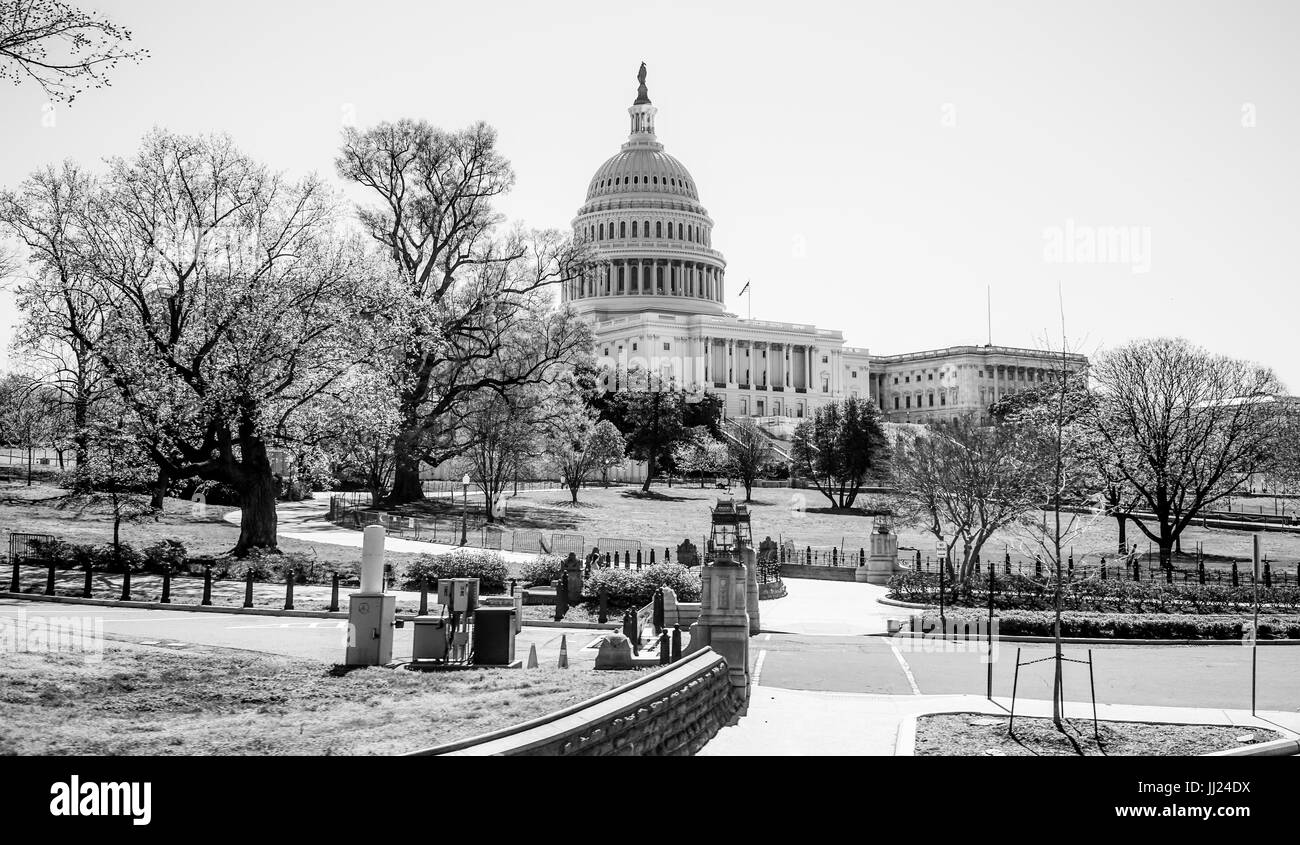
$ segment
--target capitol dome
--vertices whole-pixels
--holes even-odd
[[[653,311],[690,314],[723,314],[725,259],[711,246],[712,222],[701,203],[694,178],[679,160],[666,153],[653,128],[657,110],[649,99],[642,63],[637,98],[629,109],[631,134],[618,153],[602,163],[588,184],[586,200],[573,221],[575,238],[590,245],[595,258],[586,276],[565,286],[562,298],[597,320],[634,312]]]

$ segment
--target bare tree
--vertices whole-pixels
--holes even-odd
[[[752,500],[752,489],[762,470],[772,458],[774,454],[771,444],[765,433],[750,421],[739,420],[723,432],[728,436],[725,445],[730,457],[730,464],[745,489],[745,502]]]
[[[149,55],[147,50],[126,48],[132,37],[130,31],[95,12],[86,12],[58,0],[0,0],[0,80],[7,79],[18,85],[26,80],[35,81],[53,100],[71,103],[86,87],[101,88],[111,84],[106,74],[122,60],[139,61]]]
[[[59,168],[48,167],[31,175],[17,191],[0,192],[0,224],[14,232],[27,248],[35,273],[17,287],[18,306],[24,318],[16,338],[16,347],[42,372],[43,380],[56,387],[68,407],[76,461],[80,465],[88,460],[87,442],[93,407],[111,388],[93,350],[112,305],[105,290],[87,273],[84,226],[91,197],[96,189],[94,180],[70,160]]]
[[[1271,370],[1253,364],[1212,354],[1181,339],[1162,338],[1131,343],[1103,355],[1092,370],[1100,395],[1088,420],[1105,447],[1116,477],[1134,493],[1141,509],[1153,517],[1133,520],[1141,531],[1159,546],[1161,566],[1171,567],[1173,550],[1182,532],[1205,507],[1241,487],[1250,474],[1268,467],[1270,447],[1282,430],[1284,405],[1279,401],[1280,385]]]
[[[974,563],[991,537],[999,530],[1011,525],[1043,504],[1044,457],[1034,434],[1018,424],[983,425],[970,414],[951,422],[943,422],[898,442],[893,468],[900,520],[919,526],[944,546],[946,563],[954,584],[965,583],[973,573]]]
[[[444,131],[421,121],[404,120],[364,130],[347,129],[336,165],[341,176],[364,187],[378,204],[359,207],[360,222],[391,260],[399,293],[398,303],[391,311],[391,345],[401,360],[392,380],[399,407],[399,433],[394,442],[396,467],[391,502],[402,503],[421,499],[420,462],[436,465],[460,453],[457,436],[457,407],[476,393],[545,383],[554,376],[553,364],[570,364],[589,351],[590,337],[579,319],[558,324],[531,360],[510,355],[511,369],[495,365],[515,336],[521,312],[538,293],[577,277],[583,271],[585,250],[554,231],[497,233],[501,220],[491,202],[513,186],[513,170],[496,148],[496,131],[481,122],[459,132]]]

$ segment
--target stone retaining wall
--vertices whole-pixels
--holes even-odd
[[[726,660],[710,649],[704,649],[656,672],[583,703],[527,723],[471,739],[416,752],[414,756],[688,756],[695,753],[742,709],[745,695],[730,684]]]
[[[780,567],[781,578],[807,579],[835,581],[855,581],[856,566],[831,566],[782,563]]]

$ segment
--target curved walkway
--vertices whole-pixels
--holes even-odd
[[[361,531],[343,528],[327,521],[328,505],[321,499],[311,499],[298,502],[280,503],[277,507],[277,534],[287,538],[310,542],[318,542],[361,549],[363,536]],[[461,549],[461,546],[413,540],[388,536],[384,547],[391,551],[424,554],[438,554]],[[506,560],[513,562],[526,562],[536,559],[536,554],[491,550],[499,554]],[[238,525],[242,514],[237,508],[222,517],[227,521]]]

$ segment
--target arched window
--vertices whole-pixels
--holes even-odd
[[[639,177],[635,176],[633,176],[633,184],[638,184]]]
[[[662,225],[662,221],[656,221],[655,228],[655,238],[663,238]]]
[[[626,238],[627,235],[626,230],[626,221],[621,221],[619,228],[619,238]]]
[[[645,233],[646,237],[648,237],[651,230],[649,221],[644,221],[644,225],[643,230]]]
[[[632,238],[638,237],[638,223],[635,221],[633,221],[632,226],[632,230],[631,234]]]
[[[679,240],[682,239],[683,228],[683,224],[679,223],[677,225],[677,237]]]
[[[667,239],[673,239],[673,225],[671,221],[667,225]]]
[[[603,240],[604,238],[604,223],[600,223],[598,229],[598,239]]]

